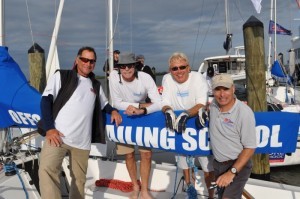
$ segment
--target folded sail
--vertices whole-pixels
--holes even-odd
[[[30,86],[25,76],[22,72],[19,66],[8,53],[8,48],[6,47],[0,46],[0,89],[1,93],[0,98],[0,128],[6,128],[12,126],[34,128],[36,127],[36,123],[40,118],[40,104],[41,94],[34,88]]]

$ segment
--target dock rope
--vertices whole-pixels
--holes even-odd
[[[101,180],[96,180],[95,185],[98,187],[106,187],[122,191],[123,192],[132,192],[133,190],[133,183],[131,182],[127,182],[119,180],[111,179],[99,179]],[[141,185],[140,181],[138,180],[139,187]]]
[[[95,185],[98,187],[107,187],[112,189],[119,190],[123,192],[132,192],[133,190],[133,183],[131,182],[126,182],[121,180],[111,179],[100,179],[95,181]],[[152,189],[148,191],[155,192],[165,192],[165,190],[152,190]],[[141,183],[139,179],[138,182],[138,184],[141,188]]]

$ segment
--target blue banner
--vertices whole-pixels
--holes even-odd
[[[118,127],[110,123],[110,115],[107,114],[107,119],[106,130],[108,138],[110,141],[148,147],[155,149],[165,150],[181,154],[192,155],[206,155],[211,154],[208,130],[207,128],[197,129],[195,123],[195,118],[190,118],[187,123],[187,128],[184,134],[173,132],[169,132],[165,127],[165,118],[161,111],[144,116],[128,116],[121,113],[121,110],[120,112],[123,118],[122,124]],[[258,145],[255,153],[288,153],[295,152],[298,134],[300,127],[300,113],[275,112],[255,112],[256,122],[256,132]]]

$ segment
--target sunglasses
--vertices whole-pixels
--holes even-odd
[[[126,66],[129,70],[130,69],[134,67],[134,65],[120,65],[120,67],[119,65],[120,69],[126,69]]]
[[[178,69],[183,70],[187,68],[189,66],[187,65],[185,66],[178,66],[177,68],[177,66],[170,68],[172,71],[177,71]]]
[[[90,59],[82,57],[79,57],[79,58],[82,62],[86,63],[90,62],[90,64],[95,64],[96,60],[94,59]]]

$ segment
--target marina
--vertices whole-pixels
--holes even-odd
[[[192,118],[188,123],[187,134],[173,134],[165,129],[164,118],[160,115],[155,113],[143,118],[128,118],[123,114],[124,122],[119,128],[106,122],[107,145],[92,144],[85,188],[85,198],[132,198],[132,189],[127,183],[130,179],[127,172],[124,157],[115,154],[115,141],[153,148],[152,166],[149,188],[153,197],[161,199],[168,198],[187,198],[186,186],[183,182],[182,171],[176,166],[175,153],[198,155],[209,154],[209,141],[207,129],[196,129]],[[27,198],[40,199],[38,177],[39,153],[45,139],[36,133],[36,123],[42,117],[39,109],[40,93],[29,85],[27,78],[29,73],[23,72],[25,67],[19,67],[14,64],[5,66],[6,62],[13,60],[5,53],[5,46],[2,42],[0,57],[5,64],[0,65],[1,77],[1,91],[5,93],[5,97],[0,98],[0,125],[0,150],[1,154],[0,183],[0,198]],[[249,179],[243,193],[243,199],[256,198],[268,198],[271,192],[274,199],[289,198],[300,198],[300,172],[299,165],[300,158],[293,152],[299,150],[300,118],[299,110],[300,96],[299,85],[288,88],[284,79],[281,90],[276,83],[273,88],[267,90],[268,102],[280,108],[272,113],[257,113],[257,121],[263,121],[264,130],[256,130],[259,141],[257,151],[272,154],[277,158],[275,162],[271,162],[271,181]],[[97,61],[97,74],[102,68],[101,61],[104,57],[112,61],[110,54],[115,47],[125,51],[130,48],[137,52],[146,52],[147,62],[153,63],[159,71],[168,71],[167,56],[175,49],[185,49],[178,45],[165,45],[170,50],[164,50],[162,54],[159,47],[153,54],[138,45],[144,45],[150,48],[151,44],[145,45],[145,40],[139,43],[135,39],[136,46],[132,49],[132,24],[121,28],[128,31],[120,32],[126,44],[118,41],[113,32],[118,31],[117,25],[113,28],[110,19],[105,25],[110,24],[106,31],[106,40],[102,34],[102,39],[93,37],[93,41],[86,45],[93,44],[99,52],[100,57]],[[243,57],[239,57],[235,60],[229,57],[221,58],[217,61],[215,48],[204,56],[203,60],[208,62],[208,66],[198,63],[201,59],[196,56],[191,56],[192,69],[201,73],[205,73],[209,64],[213,66],[216,73],[229,73],[236,76],[236,97],[247,102],[246,89],[244,82],[246,61]],[[70,68],[68,64],[73,63],[74,55],[71,59],[67,58],[72,50],[60,50],[62,46],[57,45],[64,0],[59,0],[59,6],[55,4],[55,11],[56,19],[45,67],[47,80],[57,69]],[[65,157],[63,161],[61,177],[62,198],[68,198],[71,181],[70,165],[69,158]],[[203,173],[197,160],[194,169],[195,187],[197,191],[197,198],[208,198],[207,190],[205,186]],[[186,36],[178,36],[180,17],[175,19],[176,28],[167,32],[175,35],[171,42],[175,44],[186,43],[189,48],[195,43],[191,36],[184,30]],[[159,27],[155,26],[161,19],[156,20],[149,29],[144,26],[143,30],[161,30],[173,26],[170,20]],[[226,26],[226,39],[224,43],[226,54],[230,51],[232,34]],[[88,34],[98,30],[99,26],[94,24],[95,29],[88,29],[83,23],[84,31],[74,31],[64,38],[70,38],[78,32],[85,33],[90,38]],[[113,11],[117,13],[117,17],[124,12],[124,1],[120,1]],[[196,10],[194,4],[190,3],[186,12],[183,4],[181,12],[172,13],[189,13]],[[100,81],[109,97],[108,82],[103,77]],[[90,11],[99,4],[90,5],[86,2],[80,6]],[[153,13],[165,13],[172,8],[168,3],[168,7],[159,12],[160,6]],[[109,7],[109,11],[101,11],[107,15],[116,16]],[[157,87],[161,86],[162,76],[157,76]],[[271,127],[276,125],[283,128],[277,132]],[[167,38],[160,36],[159,44],[163,44]],[[216,62],[224,62],[224,59],[231,61],[230,64],[219,64]],[[131,37],[124,37],[123,32],[131,32]],[[69,24],[63,25],[62,29],[71,28],[70,23],[68,19]],[[297,57],[299,53],[295,41],[294,46]],[[132,12],[132,1],[129,1],[130,12]],[[125,18],[120,17],[120,23],[124,24]],[[30,13],[27,6],[28,17],[30,26]],[[142,16],[145,12],[140,13],[138,9],[133,9]],[[299,125],[298,142],[296,129]],[[99,20],[98,14],[96,17],[90,21]],[[162,9],[166,3],[160,2]],[[280,93],[280,98],[272,93]],[[140,160],[138,152],[135,159]],[[113,1],[106,1],[110,6]],[[155,42],[154,37],[148,41]],[[295,116],[298,112],[299,122]],[[292,166],[284,166],[288,164],[297,164]],[[152,34],[144,34],[145,38]],[[140,28],[136,33],[143,32]],[[183,22],[180,27],[186,27]],[[82,36],[76,41],[82,41]],[[181,28],[188,30],[193,30],[189,28]],[[150,9],[149,3],[145,2]],[[64,61],[58,60],[63,57]],[[81,8],[77,14],[82,12]],[[240,46],[241,51],[245,49]],[[197,50],[195,46],[194,55]],[[195,65],[193,59],[197,60]],[[87,25],[89,20],[85,20]],[[184,42],[179,41],[184,38]],[[131,40],[131,44],[126,42]],[[100,39],[103,43],[99,44]],[[25,71],[29,70],[27,66]],[[249,5],[245,8],[249,9]],[[278,118],[282,118],[280,122]]]

